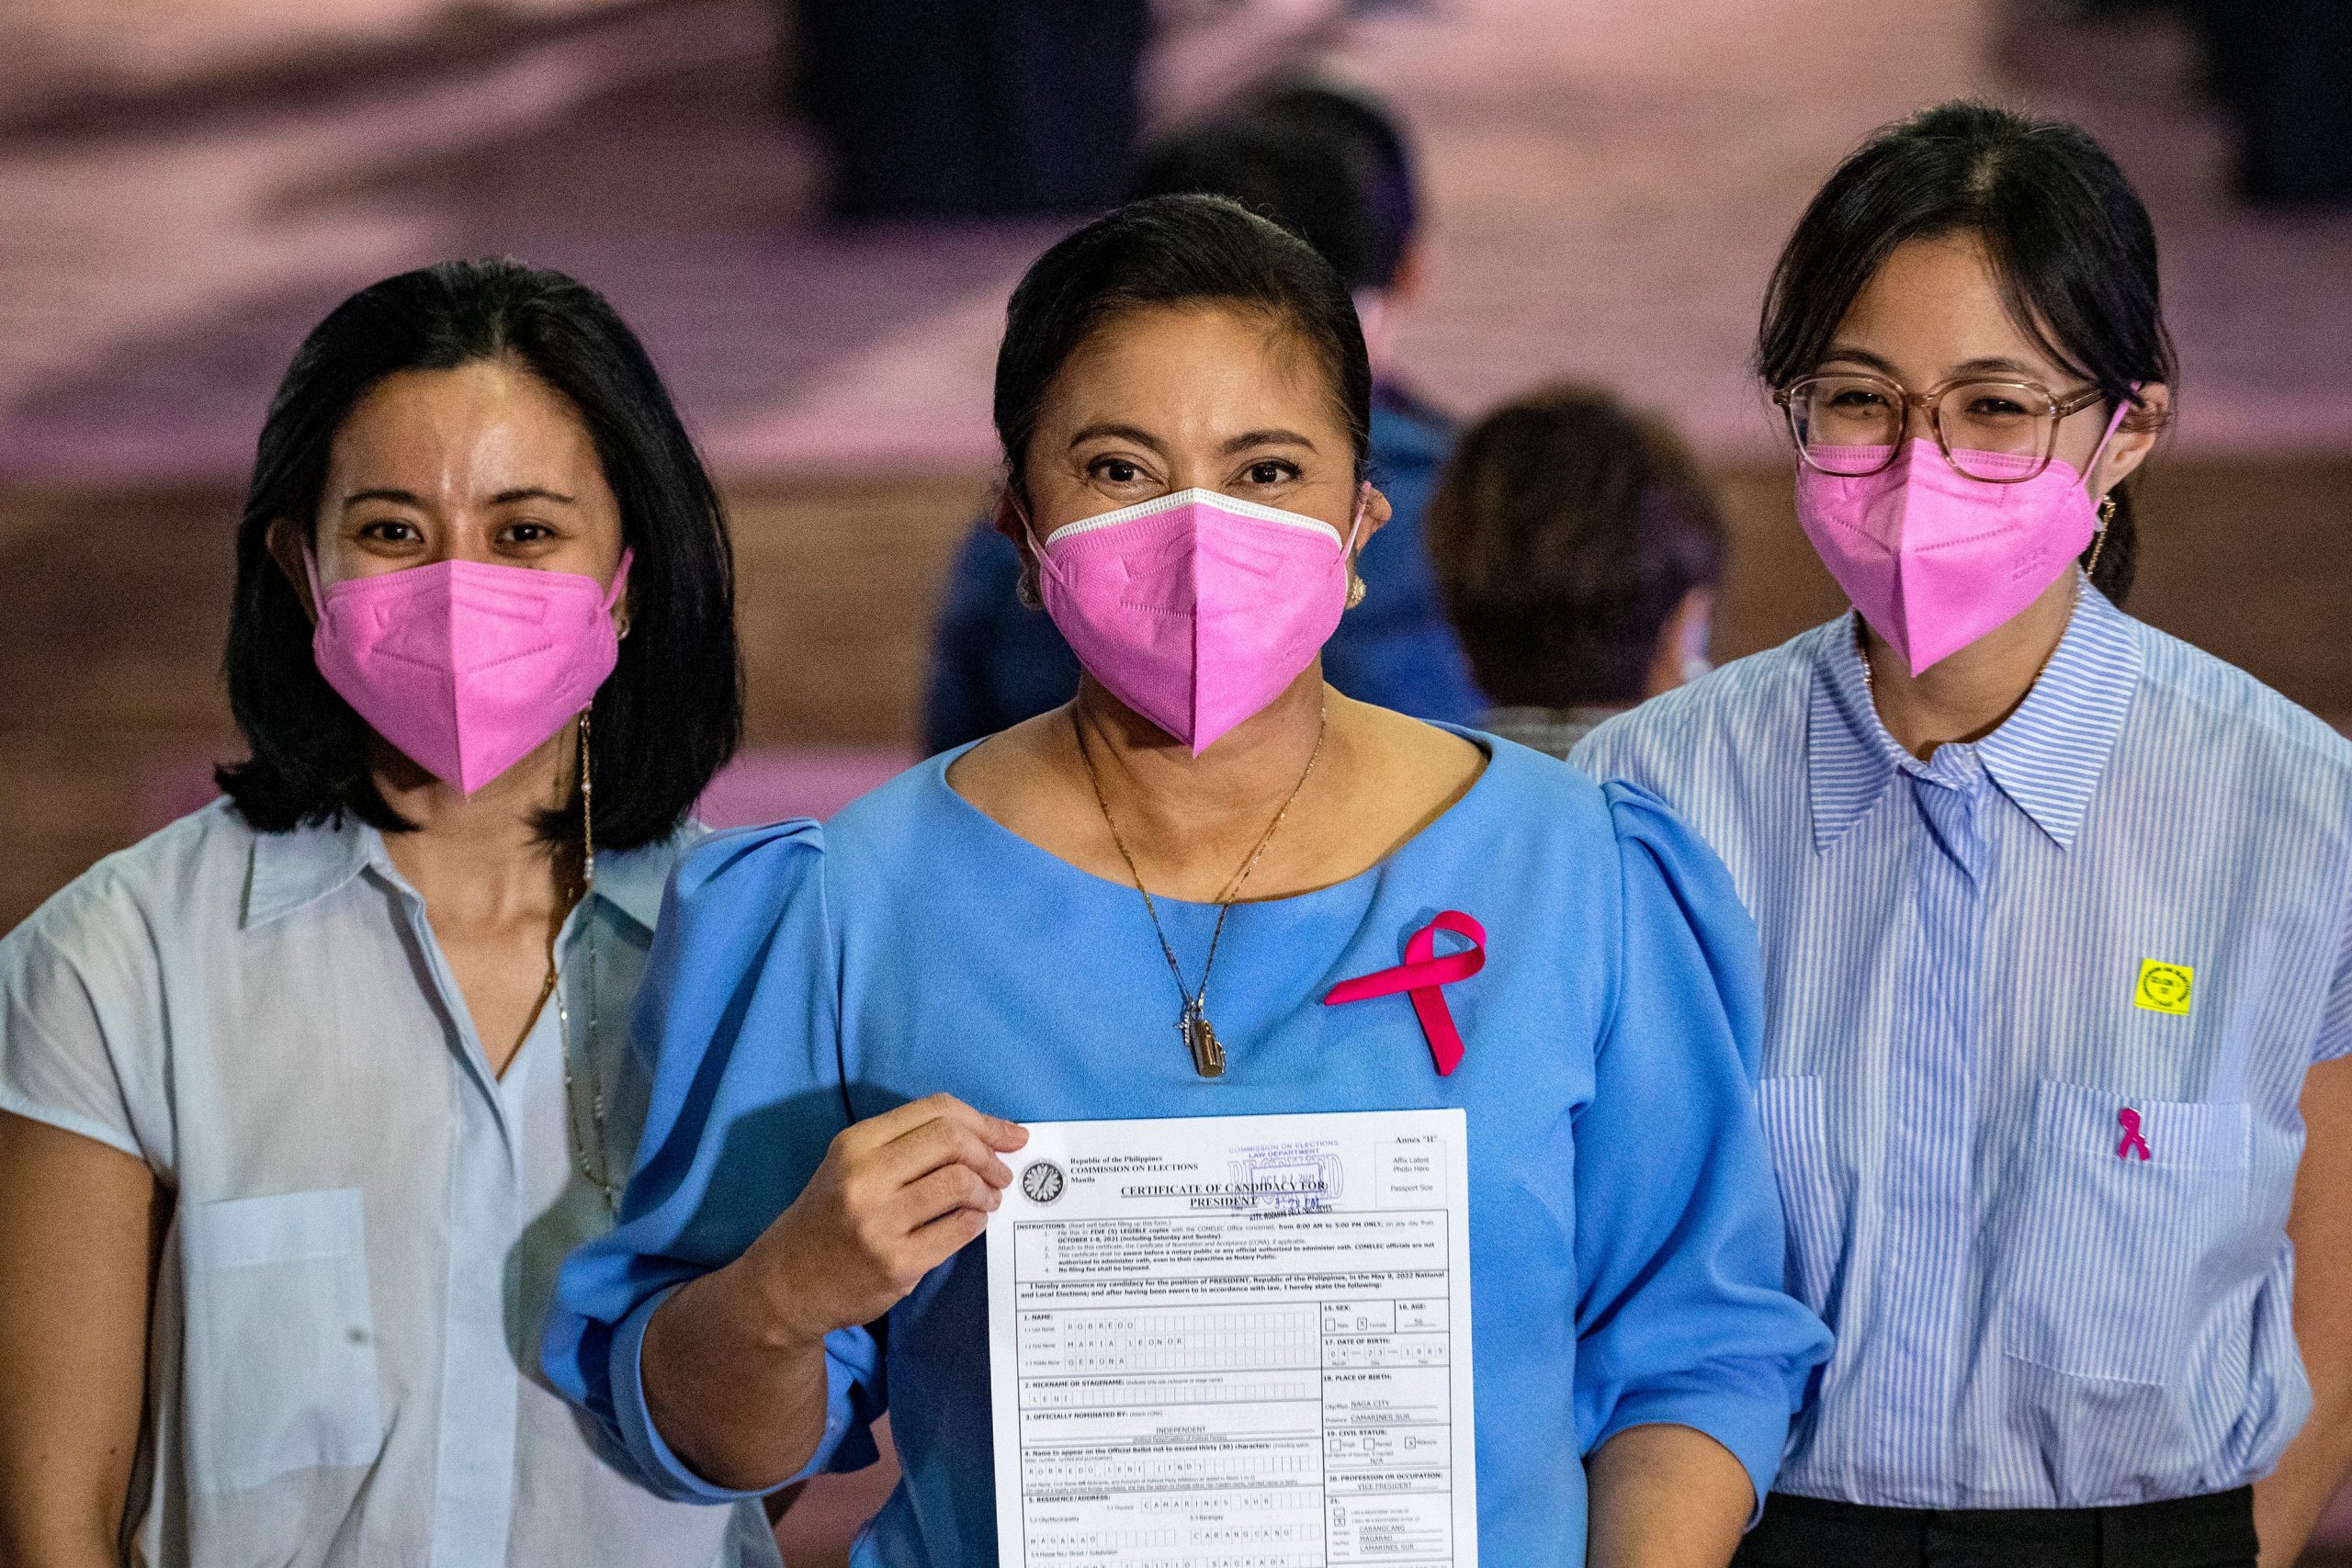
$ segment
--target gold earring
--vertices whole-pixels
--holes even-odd
[[[582,895],[593,889],[595,867],[595,850],[593,828],[593,785],[591,734],[591,710],[584,708],[580,712],[578,727],[578,779],[582,821]]]
[[[1345,604],[1346,608],[1352,609],[1360,605],[1366,596],[1368,590],[1364,578],[1351,568]]]
[[[2098,507],[2099,523],[2089,558],[2085,567],[2086,577],[2094,575],[2117,508],[2117,502],[2110,491],[2100,496]]]

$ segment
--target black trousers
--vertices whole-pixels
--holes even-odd
[[[1933,1510],[1871,1506],[1774,1493],[1768,1498],[1763,1517],[1735,1557],[1734,1568],[2254,1568],[2257,1551],[2250,1487],[2228,1493],[2127,1506],[2086,1509]]]

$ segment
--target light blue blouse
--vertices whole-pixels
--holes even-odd
[[[1917,761],[1887,734],[1866,691],[1850,615],[1607,724],[1575,753],[1580,766],[1657,791],[1721,853],[1761,928],[1767,1017],[1760,1102],[1791,1224],[1792,1280],[1839,1337],[1817,1398],[1798,1420],[1781,1486],[1802,1495],[1916,1507],[2092,1507],[2227,1491],[2268,1473],[2311,1404],[2290,1319],[2292,1258],[2283,1229],[2304,1134],[2297,1102],[2309,1066],[2352,1051],[2352,745],[2241,671],[2127,616],[2086,586],[2066,634],[2030,696],[1993,734]]]
[[[649,1081],[623,1031],[666,875],[689,838],[599,855],[595,896],[571,911],[556,943],[567,1010],[544,1009],[501,1075],[492,1073],[418,893],[397,871],[377,829],[353,820],[257,833],[223,802],[192,814],[91,869],[0,941],[0,1111],[60,1128],[141,1159],[172,1199],[151,1322],[146,1422],[128,1517],[130,1560],[156,1568],[350,1568],[393,1562],[437,1568],[748,1568],[777,1560],[761,1511],[690,1509],[650,1492],[538,1375],[534,1352],[560,1259],[612,1221],[574,1146],[594,1137],[589,1096],[604,1098],[607,1122],[586,1164],[619,1168],[634,1146]]]
[[[1713,1434],[1767,1486],[1795,1402],[1827,1345],[1820,1324],[1783,1292],[1781,1220],[1750,1100],[1758,1003],[1753,934],[1719,865],[1683,827],[1639,790],[1601,791],[1554,760],[1484,737],[1492,762],[1460,801],[1380,865],[1323,891],[1235,908],[1216,964],[1215,1017],[1230,1061],[1223,1079],[1200,1079],[1175,1032],[1175,991],[1136,892],[1081,872],[993,823],[945,784],[951,753],[921,765],[820,829],[798,823],[720,837],[680,865],[658,929],[637,1026],[659,1062],[647,1129],[619,1229],[571,1257],[545,1347],[548,1375],[625,1442],[650,1482],[681,1497],[731,1497],[685,1469],[650,1426],[638,1371],[642,1330],[669,1289],[736,1258],[798,1191],[847,1122],[937,1090],[1019,1120],[1462,1106],[1468,1112],[1478,1504],[1482,1549],[1495,1562],[1579,1562],[1586,1531],[1582,1455],[1626,1427],[1673,1421]],[[852,1468],[872,1453],[865,1426],[887,1407],[906,1473],[853,1560],[861,1566],[994,1561],[983,1242],[929,1275],[880,1325],[831,1336],[832,1400],[820,1463]],[[1468,1055],[1441,1078],[1407,997],[1325,1008],[1318,999],[1336,980],[1397,964],[1408,934],[1448,908],[1476,916],[1489,936],[1484,972],[1446,989]],[[1204,951],[1216,907],[1161,902],[1180,953]]]

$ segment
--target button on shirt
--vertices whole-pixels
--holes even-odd
[[[88,1137],[144,1161],[174,1198],[151,1333],[147,1480],[130,1504],[133,1561],[151,1564],[433,1564],[436,1568],[774,1563],[775,1548],[755,1508],[718,1512],[670,1504],[628,1478],[537,1372],[533,1353],[558,1265],[570,1248],[609,1226],[604,1196],[574,1168],[559,1010],[547,1007],[502,1077],[492,1076],[418,897],[391,865],[377,831],[356,823],[258,835],[219,803],[95,867],[0,942],[0,1109]],[[627,1044],[626,1020],[675,843],[599,856],[597,897],[572,915],[558,942],[585,1136],[592,1083],[607,1100],[603,1158],[625,1170],[643,1116],[647,1080]],[[593,936],[597,995],[590,998],[585,956]]]
[[[1870,698],[1851,615],[1603,725],[1574,757],[1588,772],[1656,791],[1723,856],[1761,930],[1767,976],[1761,1108],[1790,1226],[1790,1286],[1837,1331],[1837,1348],[1792,1435],[1780,1490],[1868,1504],[1935,1508],[2111,1506],[2229,1490],[2267,1473],[2311,1406],[2290,1322],[2290,1251],[2283,1230],[2303,1137],[2298,1099],[2309,1066],[2352,1052],[2352,745],[2250,677],[2124,615],[2086,586],[2061,644],[2024,704],[1991,735],[1916,760],[1887,734]]]

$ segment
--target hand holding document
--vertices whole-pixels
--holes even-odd
[[[1358,1563],[1475,1568],[1476,1553],[1464,1116],[1450,1110],[1034,1123],[1014,1185],[988,1224],[990,1355],[1000,1562],[1008,1568],[1120,1563],[1156,1568],[1316,1568]]]

